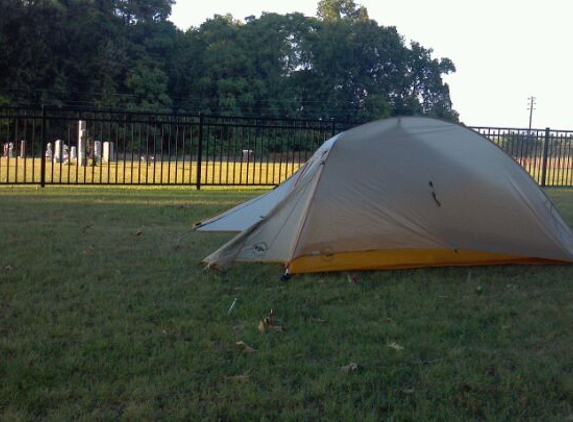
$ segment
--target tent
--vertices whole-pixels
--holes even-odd
[[[241,232],[203,261],[210,267],[225,268],[234,261],[282,262],[288,273],[409,268],[417,267],[565,263],[573,262],[573,234],[551,201],[527,173],[497,146],[477,133],[460,125],[423,117],[403,117],[380,120],[345,131],[326,141],[296,173],[270,192],[239,205],[216,217],[197,224],[196,229],[202,231],[236,231]]]

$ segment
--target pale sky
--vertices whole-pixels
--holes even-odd
[[[570,46],[573,41],[573,0],[475,0],[354,0],[367,8],[370,17],[383,26],[396,26],[399,33],[408,40],[418,41],[423,47],[434,49],[434,57],[449,57],[454,63],[458,71],[444,79],[449,85],[454,109],[460,113],[460,120],[470,126],[528,127],[528,96],[537,97],[533,118],[533,128],[573,129],[573,51]],[[231,13],[235,19],[241,20],[250,15],[260,16],[263,11],[283,14],[297,11],[308,16],[315,16],[318,0],[213,0],[199,2],[190,0],[177,0],[170,19],[181,29],[198,26],[213,15]]]

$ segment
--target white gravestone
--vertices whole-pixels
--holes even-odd
[[[115,161],[114,150],[114,144],[111,142],[107,142],[107,141],[103,143],[103,163],[108,163],[114,161]]]
[[[86,150],[87,136],[86,125],[86,121],[81,121],[81,119],[78,123],[78,144],[77,148],[78,160],[78,166],[86,166],[87,164]]]
[[[242,152],[242,161],[245,162],[246,162],[251,160],[253,156],[253,150],[247,149],[243,149]]]
[[[55,141],[55,148],[53,157],[53,161],[57,163],[62,163],[64,160],[63,155],[63,142],[59,139]]]
[[[76,146],[72,146],[70,152],[70,161],[74,161],[77,160],[77,148]]]
[[[101,162],[102,154],[102,145],[101,141],[94,141],[94,155],[93,157],[96,164],[100,163]]]
[[[47,143],[45,155],[46,158],[51,160],[53,156],[52,145],[51,143]]]

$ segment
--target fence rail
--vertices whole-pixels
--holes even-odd
[[[324,141],[335,134],[352,126],[350,122],[331,119],[319,120],[234,117],[202,115],[160,114],[50,108],[0,108],[0,184],[38,184],[42,186],[53,184],[126,185],[188,185],[197,187],[215,185],[242,186],[277,185],[297,170]],[[497,144],[527,170],[541,186],[573,186],[573,131],[562,131],[533,129],[474,127],[473,129]]]
[[[155,114],[52,109],[0,109],[0,143],[3,149],[0,161],[0,184],[91,184],[192,185],[198,188],[207,185],[276,185],[298,169],[325,140],[346,127],[343,122],[332,120],[311,120],[233,117],[197,115]]]
[[[566,130],[536,129],[502,128],[474,127],[472,129],[483,135],[501,148],[528,172],[539,185],[550,187],[568,187],[573,186],[573,131]]]

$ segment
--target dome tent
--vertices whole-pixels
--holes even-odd
[[[551,201],[527,173],[498,147],[477,133],[460,125],[422,117],[404,117],[380,120],[345,131],[326,141],[296,173],[272,191],[235,207],[219,216],[197,224],[196,229],[202,231],[237,231],[241,233],[203,260],[209,267],[225,268],[234,261],[282,262],[290,273],[408,268],[419,267],[508,264],[559,263],[573,262],[573,234]]]

